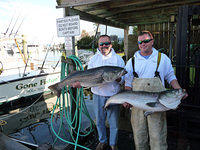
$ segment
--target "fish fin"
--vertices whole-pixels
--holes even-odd
[[[152,114],[154,112],[152,111],[146,111],[144,114],[145,117],[147,117],[147,116]]]
[[[103,111],[107,111],[108,107],[104,107],[103,105],[102,109],[103,107]]]
[[[51,91],[53,91],[56,96],[57,94],[58,99],[60,97],[62,89],[58,88],[57,84],[58,83],[54,84],[48,87]]]
[[[150,102],[145,104],[148,105],[150,107],[156,107],[157,103],[158,102]]]

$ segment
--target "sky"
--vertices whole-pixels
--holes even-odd
[[[16,33],[18,29],[18,34],[22,34],[26,36],[27,41],[37,42],[47,44],[51,44],[52,42],[56,43],[63,42],[65,38],[59,37],[58,39],[57,34],[56,18],[63,18],[63,8],[57,9],[56,8],[57,5],[56,0],[0,0],[0,33],[5,33],[8,28],[8,27],[10,23],[10,27],[7,33],[8,34],[12,32],[12,33]],[[88,32],[95,30],[95,28],[94,23],[81,20],[80,23],[80,31],[85,30]],[[118,34],[118,36],[122,37],[123,35],[123,30],[121,30],[114,28],[108,27],[108,35],[113,35],[112,33]],[[105,25],[100,25],[100,27],[101,31],[105,33]]]

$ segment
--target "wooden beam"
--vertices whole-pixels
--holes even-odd
[[[127,22],[128,25],[133,26],[140,24],[145,24],[146,25],[156,23],[160,23],[169,22],[169,19],[167,18],[165,19],[156,19],[158,20],[150,19],[145,19],[147,20],[143,19],[136,20],[132,22]]]
[[[105,17],[107,19],[112,19],[114,20],[119,18],[128,19],[135,17],[139,17],[152,16],[163,16],[171,14],[177,14],[178,12],[178,8],[170,7],[172,8],[166,8],[153,10],[137,12],[131,12],[123,14],[114,15],[109,17],[103,16],[100,17]]]
[[[155,16],[146,16],[142,17],[138,16],[140,17],[136,16],[137,17],[133,16],[129,18],[123,19],[125,18],[120,18],[115,21],[122,22],[127,22],[125,23],[130,22],[128,23],[133,22],[136,20],[149,20],[147,19],[156,20],[154,21],[159,20],[163,20],[161,19],[166,20],[166,19],[170,20],[170,16],[172,15],[168,14],[170,15],[160,16],[156,15],[158,16],[154,15]]]
[[[154,24],[161,23],[165,23],[169,21],[167,20],[158,20],[156,21],[145,21],[137,22],[133,22],[127,25],[133,26],[140,25]]]
[[[95,7],[95,10],[99,10],[112,9],[116,8],[116,9],[128,6],[133,7],[140,5],[140,6],[145,4],[147,5],[151,3],[161,1],[159,0],[130,0],[132,1],[128,0],[117,0],[113,1],[110,1],[102,3],[95,4],[91,5],[89,5],[86,7],[82,8],[83,11],[85,11],[89,12],[94,10]],[[80,7],[75,8],[77,9],[80,9],[81,5]]]
[[[143,25],[151,24],[160,23],[169,22],[169,18],[167,17],[165,18],[157,19],[149,18],[137,19],[133,20],[129,21],[131,20],[123,21],[123,22],[130,26],[140,25],[145,24]]]
[[[71,13],[74,15],[79,15],[80,17],[80,19],[88,21],[97,23],[106,25],[115,27],[124,29],[128,26],[127,25],[122,23],[116,22],[110,20],[104,19],[106,18],[101,18],[94,15],[83,12],[80,11],[72,8],[68,8],[66,9],[70,9]]]
[[[123,14],[126,15],[126,13],[135,12],[140,12],[153,10],[158,9],[170,8],[174,7],[172,8],[177,8],[179,6],[187,4],[191,4],[199,2],[199,0],[190,0],[192,1],[184,0],[180,0],[178,1],[177,1],[169,3],[152,3],[151,5],[139,6],[132,6],[132,5],[125,7],[121,7],[120,9],[116,8],[110,9],[108,8],[104,10],[106,11],[99,13],[95,13],[95,15],[102,16],[106,17],[104,18],[111,17],[114,15],[119,15]],[[107,13],[108,12],[110,13]]]
[[[109,1],[111,0],[57,0],[58,7],[61,8],[67,7],[80,6],[90,4],[94,4],[95,3],[96,4],[97,3]]]
[[[143,7],[152,6],[170,6],[168,7],[175,5],[181,5],[192,4],[199,3],[199,0],[178,0],[174,1],[152,0],[130,0],[132,1],[128,0],[116,0],[114,1],[110,1],[102,3],[100,3],[89,5],[85,7],[84,6],[76,7],[76,9],[80,9],[80,10],[88,12],[96,10],[100,10],[115,11],[124,12],[136,9],[143,9]],[[121,9],[118,9],[119,8]]]
[[[200,15],[200,6],[198,5],[192,5],[194,6],[190,6],[189,9],[189,15],[193,15],[196,14]]]
[[[144,24],[149,22],[154,23],[152,22],[167,22],[172,14],[177,14],[178,10],[177,8],[166,8],[162,9],[151,10],[147,11],[137,12],[126,13],[126,15],[124,15],[112,16],[108,18],[105,19],[110,20],[117,22],[119,22],[130,25],[131,24]],[[141,23],[137,21],[142,21]],[[144,20],[148,20],[149,21],[144,21]],[[104,18],[103,16],[100,18]],[[150,21],[147,19],[151,19]],[[143,20],[140,19],[142,18]],[[163,21],[162,20],[163,18]]]

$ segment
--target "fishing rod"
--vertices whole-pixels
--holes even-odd
[[[40,69],[40,71],[41,69],[40,74],[43,73],[43,68],[47,57],[48,53],[50,50],[50,48],[49,48],[46,53],[44,60]],[[54,37],[53,35],[52,40],[50,46],[52,44]]]
[[[20,15],[19,14],[16,20],[12,29],[9,35],[9,38],[12,33],[14,29],[14,27],[15,27]]]
[[[40,71],[41,69],[40,74],[43,73],[44,73],[43,68],[47,57],[48,53],[50,50],[50,48],[49,48],[46,53],[44,60],[40,69]]]
[[[14,38],[17,34],[23,22],[25,17],[24,17],[21,22],[14,36]]]
[[[61,56],[54,67],[52,67],[53,69],[54,72],[56,68],[57,67],[61,59]]]
[[[3,34],[6,35],[9,29],[14,17],[15,13],[14,11],[14,13],[8,26],[8,28],[7,28],[5,33]]]
[[[26,62],[23,74],[22,78],[23,77],[27,75],[25,74],[28,63],[29,59],[29,55],[28,54],[28,58]]]

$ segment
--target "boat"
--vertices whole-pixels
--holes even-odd
[[[0,103],[3,103],[8,102],[22,98],[28,97],[40,94],[42,94],[45,92],[50,92],[49,88],[48,90],[48,86],[49,86],[58,82],[59,82],[60,78],[60,73],[58,70],[57,72],[45,73],[45,72],[40,74],[39,72],[35,71],[31,73],[30,72],[27,76],[21,77],[17,77],[14,75],[7,76],[1,77],[0,82]]]
[[[58,54],[56,60],[52,58],[56,56],[52,56],[48,61],[47,55],[51,49],[38,46],[34,46],[35,48],[34,50],[32,45],[30,50],[29,48],[26,53],[24,49],[21,51],[16,41],[17,49],[12,48],[13,54],[11,55],[5,51],[7,51],[6,45],[1,46],[0,53],[1,54],[0,63],[0,105],[17,100],[23,98],[28,98],[34,96],[38,96],[45,93],[50,93],[48,86],[54,84],[60,80],[60,53]]]

